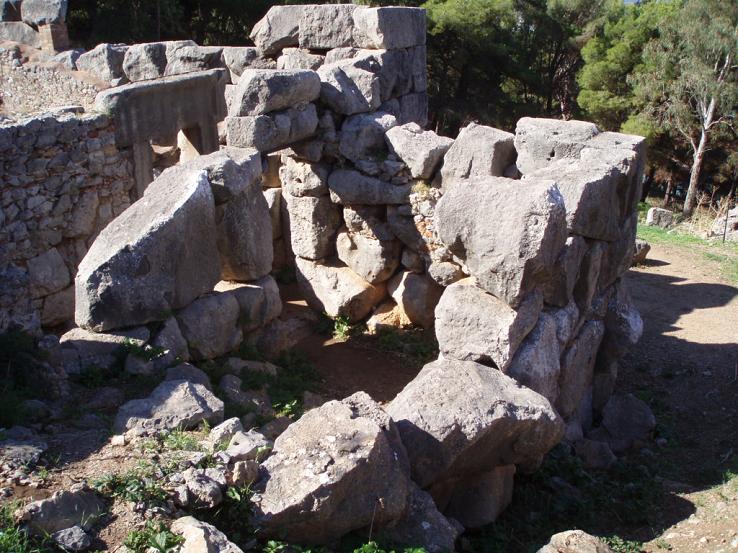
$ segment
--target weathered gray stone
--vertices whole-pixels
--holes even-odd
[[[577,158],[587,142],[600,133],[593,123],[573,120],[565,121],[561,120],[525,117],[518,120],[515,136],[515,148],[518,154],[516,163],[520,172],[524,175],[545,167],[561,158]]]
[[[41,41],[39,33],[26,23],[19,21],[0,22],[0,40],[16,42],[36,48],[41,48]]]
[[[63,289],[71,282],[69,271],[66,266],[62,257],[57,248],[52,248],[29,260],[27,265],[29,277],[30,290],[33,298],[45,296]]]
[[[170,317],[166,321],[161,329],[151,342],[152,346],[165,352],[160,359],[156,360],[158,365],[165,366],[169,366],[178,360],[188,362],[190,358],[188,344],[183,336],[178,323],[175,317]]]
[[[315,197],[311,196],[293,196],[285,192],[283,196],[288,216],[290,241],[293,253],[302,258],[315,260],[324,258],[333,254],[335,250],[335,243],[334,238],[341,222],[340,212],[337,206],[333,204],[328,196]]]
[[[443,292],[442,288],[435,283],[428,275],[404,272],[398,274],[388,282],[388,291],[401,310],[413,324],[427,329],[433,326],[435,319],[434,312]]]
[[[601,270],[602,264],[603,253],[606,247],[603,242],[593,242],[583,257],[578,278],[573,291],[573,297],[581,314],[585,317],[591,314],[591,309],[593,301],[598,291],[598,282]]]
[[[217,507],[223,500],[223,493],[226,487],[227,483],[224,471],[220,468],[210,468],[202,469],[191,467],[184,471],[178,475],[183,481],[183,485],[186,490],[185,497],[179,499],[178,503],[185,507],[191,507],[197,509],[211,509]]]
[[[305,5],[300,15],[299,26],[299,44],[301,48],[322,50],[326,50],[334,48],[354,46],[353,34],[354,24],[352,16],[357,6],[350,4],[327,4],[319,5]]]
[[[557,334],[557,320],[546,312],[542,312],[535,327],[521,344],[506,371],[508,375],[514,378],[520,383],[545,397],[554,405],[559,395],[560,353],[560,346]]]
[[[350,233],[355,234],[360,234],[368,238],[372,238],[378,240],[387,241],[395,239],[395,235],[391,230],[385,219],[386,210],[384,206],[346,205],[343,210],[343,216],[346,226]]]
[[[254,148],[261,152],[274,151],[309,137],[315,133],[318,123],[317,113],[314,104],[307,105],[265,115],[226,118],[227,136],[227,141],[229,145],[245,148]]]
[[[553,535],[547,545],[539,549],[537,553],[615,553],[612,549],[595,537],[588,534],[580,530],[572,530]]]
[[[163,381],[151,394],[148,398],[132,400],[121,406],[113,425],[114,432],[118,434],[149,435],[169,430],[194,428],[204,420],[215,426],[223,421],[224,403],[203,386],[183,380]]]
[[[308,163],[296,160],[290,157],[285,157],[283,163],[279,169],[279,178],[283,189],[285,193],[296,197],[311,196],[316,197],[325,196],[329,193],[327,180],[330,169],[327,165],[315,163]]]
[[[411,93],[404,95],[399,98],[399,123],[404,124],[413,122],[424,128],[428,123],[428,94],[425,92]]]
[[[85,50],[81,48],[74,48],[76,49],[67,50],[59,53],[52,57],[50,61],[60,64],[69,70],[78,70],[76,62],[80,55],[84,54]]]
[[[188,40],[183,41],[171,41],[166,43],[166,56],[167,62],[165,72],[165,76],[177,75],[217,68],[226,65],[222,57],[223,51],[223,47],[213,46],[199,46],[194,41]]]
[[[221,458],[230,463],[246,461],[262,461],[273,447],[274,443],[261,433],[254,430],[242,431],[235,432],[229,441],[228,446],[222,453]]]
[[[387,148],[385,141],[385,133],[398,124],[395,116],[380,111],[368,114],[359,114],[347,117],[341,128],[341,136],[339,147],[340,154],[354,162],[367,159],[386,158]]]
[[[317,72],[321,81],[321,101],[334,111],[340,114],[349,115],[377,110],[381,103],[381,86],[379,77],[375,72],[361,67],[362,63],[350,59],[322,65]]]
[[[411,190],[411,184],[397,185],[371,177],[365,175],[355,170],[337,169],[330,174],[328,182],[333,202],[345,205],[350,204],[366,205],[407,204]]]
[[[440,239],[454,255],[463,260],[480,287],[502,299],[513,307],[517,306],[525,295],[543,281],[554,266],[566,239],[566,213],[563,199],[553,181],[531,180],[524,187],[517,181],[501,178],[489,177],[478,181],[459,181],[438,201],[435,213],[435,221]]]
[[[588,321],[582,328],[567,350],[563,354],[561,358],[561,369],[559,381],[560,394],[556,403],[556,407],[561,416],[568,420],[576,411],[585,395],[592,385],[594,365],[604,331],[604,324],[600,321]]]
[[[154,43],[145,43],[132,45],[126,50],[123,61],[123,70],[127,78],[132,82],[159,78],[163,76],[167,66],[167,45],[163,42],[156,42]]]
[[[306,70],[288,70],[246,69],[240,77],[231,104],[230,115],[237,116],[258,115],[286,109],[305,103],[314,102],[320,95],[320,79],[314,71]]]
[[[547,304],[564,307],[571,301],[579,274],[581,265],[588,248],[586,241],[580,236],[568,236],[565,245],[559,254],[556,263],[549,273],[548,277],[542,284],[541,288],[544,293],[544,299]]]
[[[652,207],[647,211],[646,224],[648,226],[657,226],[663,228],[667,228],[673,224],[674,220],[674,213],[670,210],[656,207]]]
[[[304,7],[299,5],[290,6],[272,6],[264,17],[254,25],[249,37],[265,55],[274,55],[284,48],[299,45],[299,23]]]
[[[270,274],[257,280],[247,283],[236,283],[221,281],[215,286],[215,291],[234,296],[238,302],[240,310],[239,319],[239,324],[245,333],[264,326],[279,316],[282,310],[282,304],[277,283]]]
[[[405,48],[413,46],[424,45],[426,41],[426,13],[424,8],[400,7],[379,7],[373,8],[363,7],[358,9],[353,13],[354,25],[354,38],[356,45],[362,48],[379,49],[392,49]]]
[[[281,238],[282,234],[281,214],[282,192],[281,188],[268,188],[263,190],[263,194],[269,210],[271,220],[272,236],[273,241]]]
[[[266,536],[277,536],[298,543],[327,543],[351,531],[372,525],[378,528],[401,518],[406,509],[410,486],[407,458],[394,423],[367,394],[360,392],[340,402],[332,401],[306,413],[276,440],[273,454],[263,465],[266,475],[261,484],[263,490],[254,497],[257,519]]]
[[[276,66],[278,70],[317,70],[324,62],[325,57],[321,55],[311,53],[309,50],[298,48],[285,48],[281,56],[277,59]]]
[[[165,173],[149,185],[145,195],[111,223],[101,232],[80,264],[75,283],[75,319],[78,325],[98,331],[136,325],[155,320],[165,320],[172,311],[187,305],[199,296],[211,290],[220,274],[216,242],[216,232],[213,195],[205,172],[184,168]]]
[[[165,380],[185,380],[193,383],[200,384],[209,390],[211,390],[212,386],[209,378],[205,372],[188,363],[181,363],[181,364],[168,368],[166,372]]]
[[[646,260],[648,254],[651,248],[650,244],[646,241],[642,239],[637,238],[635,242],[635,252],[633,257],[632,264],[635,265],[643,264]]]
[[[445,289],[435,310],[435,318],[436,334],[441,352],[445,355],[456,359],[492,363],[500,370],[505,371],[522,341],[535,326],[542,308],[542,297],[540,292],[534,292],[524,299],[515,310],[505,303],[477,286],[474,279],[469,278],[456,282]]]
[[[445,553],[455,550],[455,543],[460,533],[460,529],[439,512],[431,496],[413,484],[405,516],[399,521],[390,527],[383,530],[380,535],[384,540],[403,546],[421,547],[428,553]]]
[[[171,531],[185,539],[180,548],[180,553],[202,553],[206,552],[229,553],[243,553],[242,549],[227,539],[227,536],[221,532],[214,526],[200,521],[190,516],[179,518],[172,523]]]
[[[415,123],[409,123],[388,130],[386,134],[386,140],[390,148],[409,168],[413,177],[427,180],[431,180],[447,152],[454,142],[452,138],[442,137],[431,131],[425,131]]]
[[[246,68],[265,69],[272,69],[276,67],[274,60],[264,57],[262,52],[258,48],[252,47],[232,47],[224,47],[222,52],[223,60],[230,74],[232,83],[237,83],[238,79]]]
[[[253,390],[243,390],[243,382],[241,378],[228,374],[221,378],[219,384],[219,394],[223,397],[225,401],[240,408],[245,411],[254,413],[258,416],[268,418],[273,418],[275,414],[271,401],[265,389]]]
[[[223,293],[217,293],[197,299],[176,314],[177,320],[183,335],[187,342],[192,358],[198,360],[215,358],[235,349],[241,342],[243,338],[243,332],[239,325],[240,306],[234,295]]]
[[[602,413],[602,426],[617,440],[621,440],[647,442],[651,439],[656,425],[656,420],[651,410],[646,403],[631,394],[617,394],[612,396],[605,406]]]
[[[81,526],[77,525],[68,528],[54,532],[51,537],[64,551],[83,551],[89,549],[92,543],[92,539],[84,530]]]
[[[260,188],[260,179],[262,172],[261,156],[257,150],[229,146],[209,154],[200,156],[186,163],[187,167],[207,172],[216,205],[222,204],[235,199],[245,193],[253,193],[254,189]]]
[[[472,123],[462,129],[443,159],[443,165],[441,169],[441,180],[443,188],[447,188],[459,179],[494,176],[501,177],[509,164],[513,162],[515,155],[514,138],[512,134],[490,127]]]
[[[514,465],[503,465],[481,474],[475,474],[454,484],[453,488],[444,510],[445,514],[461,523],[467,529],[482,527],[495,521],[502,512],[511,503],[513,494],[513,481],[516,470]]]
[[[123,78],[125,75],[123,71],[123,62],[128,46],[121,44],[113,44],[103,43],[98,45],[93,49],[79,56],[76,63],[78,70],[87,72],[104,81],[109,82],[114,80]]]
[[[380,303],[386,296],[386,286],[382,283],[374,285],[367,282],[347,267],[326,265],[297,257],[296,259],[298,284],[309,305],[315,309],[332,317],[345,316],[352,322],[359,321],[371,312],[372,308]]]
[[[90,367],[94,366],[104,369],[113,367],[121,355],[125,353],[125,343],[140,347],[144,347],[149,338],[149,331],[144,327],[138,327],[133,329],[103,333],[91,332],[82,328],[74,328],[63,335],[60,339],[60,345],[65,371],[70,374],[77,374]]]
[[[643,332],[643,321],[628,292],[626,285],[623,280],[618,280],[614,286],[614,293],[608,304],[604,321],[605,325],[605,333],[602,345],[602,352],[614,358],[620,358],[633,346],[638,342]]]
[[[372,284],[388,280],[399,266],[401,247],[400,242],[396,240],[384,241],[377,240],[358,234],[354,234],[344,231],[338,233],[336,240],[337,257],[362,278]]]
[[[33,534],[53,533],[79,525],[85,530],[89,530],[100,517],[108,511],[103,499],[83,484],[75,484],[70,489],[56,492],[49,498],[32,502],[17,511],[15,515],[18,521],[26,524]]]
[[[409,456],[413,480],[423,487],[449,482],[453,479],[486,472],[494,466],[516,464],[525,469],[533,468],[540,464],[543,457],[564,435],[564,424],[546,399],[532,391],[519,385],[501,372],[476,363],[446,359],[440,359],[425,366],[421,371],[389,405],[387,411],[397,425]]]
[[[58,23],[64,23],[66,17],[68,6],[68,0],[23,0],[21,4],[21,14],[23,21],[28,24],[37,26]]]
[[[638,214],[634,213],[625,220],[621,226],[619,238],[614,242],[607,243],[604,251],[600,270],[599,281],[599,287],[602,291],[612,284],[630,268],[636,248],[635,243],[638,221]]]

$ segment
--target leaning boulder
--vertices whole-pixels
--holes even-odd
[[[564,423],[547,400],[533,391],[523,387],[499,371],[476,363],[449,359],[440,359],[425,366],[418,375],[387,407],[387,412],[396,422],[410,459],[413,480],[424,488],[435,486],[442,488],[454,479],[484,473],[497,466],[516,464],[525,469],[537,468],[544,455],[564,436]]]
[[[290,6],[272,6],[264,17],[253,26],[250,36],[256,46],[266,55],[272,55],[278,53],[282,48],[299,45],[299,23],[301,14],[304,6],[298,5]]]
[[[477,286],[474,279],[470,278],[456,282],[445,289],[435,310],[435,327],[440,349],[443,355],[460,360],[475,361],[486,364],[492,364],[502,371],[506,370],[522,341],[535,326],[543,305],[541,292],[534,292],[524,299],[515,310],[505,303]]]
[[[386,288],[385,283],[371,284],[363,279],[347,267],[328,265],[304,259],[296,257],[298,284],[308,303],[311,307],[332,317],[346,316],[351,322],[359,321],[369,314],[374,306],[378,305],[386,296]]]
[[[256,485],[259,492],[254,498],[256,520],[264,534],[299,543],[327,543],[355,530],[373,525],[377,528],[400,519],[406,510],[410,486],[407,458],[395,425],[387,414],[365,393],[360,392],[342,401],[332,401],[309,411],[293,424],[275,441],[273,453],[263,465],[264,477]]]
[[[223,422],[224,408],[223,402],[212,394],[205,386],[184,380],[163,381],[151,394],[148,398],[132,400],[121,406],[114,422],[113,429],[116,434],[149,435],[168,430],[183,429],[190,429],[205,421],[213,425]]]
[[[386,141],[391,149],[408,167],[413,177],[427,180],[431,179],[442,162],[446,153],[455,141],[451,138],[440,136],[432,131],[424,131],[417,123],[409,123],[388,130],[386,134]]]
[[[436,207],[435,219],[440,239],[452,253],[464,260],[472,276],[476,277],[479,286],[515,308],[527,293],[545,280],[566,240],[566,211],[563,198],[554,182],[542,179],[530,180],[524,184],[509,179],[490,177],[482,180],[460,181],[441,197]]]
[[[75,281],[75,320],[79,326],[97,331],[127,327],[168,318],[171,312],[187,305],[199,296],[211,290],[219,278],[219,259],[217,251],[213,194],[205,172],[182,167],[174,171],[168,171],[150,184],[144,196],[103,229],[80,264]]]

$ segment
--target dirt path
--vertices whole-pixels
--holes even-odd
[[[652,528],[643,530],[644,534],[657,537],[646,544],[645,551],[714,552],[738,551],[738,478],[731,477],[738,469],[738,289],[721,278],[716,264],[705,261],[701,255],[685,247],[654,245],[645,266],[634,268],[626,277],[631,293],[644,319],[645,325],[643,339],[624,361],[618,387],[646,398],[656,413],[659,435],[665,438],[667,445],[658,451],[663,492],[660,506],[651,518]]]

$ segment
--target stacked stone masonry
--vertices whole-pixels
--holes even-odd
[[[594,440],[629,447],[606,427],[594,427],[610,404],[620,358],[639,339],[643,325],[622,279],[634,255],[637,211],[646,152],[643,138],[600,131],[592,123],[523,118],[512,133],[471,123],[453,140],[422,128],[426,124],[425,13],[423,9],[330,4],[273,7],[250,33],[256,47],[210,49],[184,44],[196,70],[184,76],[172,67],[177,44],[100,45],[77,64],[118,85],[100,94],[96,103],[111,112],[119,147],[174,139],[171,134],[198,125],[201,132],[222,119],[219,151],[198,151],[150,182],[140,198],[101,231],[78,266],[74,284],[75,329],[61,338],[67,372],[114,363],[112,352],[125,340],[167,352],[153,363],[160,369],[182,360],[200,361],[225,356],[245,342],[262,346],[290,328],[272,272],[293,267],[302,293],[313,310],[353,322],[366,321],[369,329],[415,325],[435,329],[441,353],[384,408],[363,393],[310,410],[277,439],[254,487],[255,520],[264,534],[300,543],[328,543],[350,532],[372,526],[389,539],[437,551],[452,550],[460,531],[491,523],[511,500],[515,473],[535,471],[548,451],[564,438],[578,444]],[[195,82],[208,82],[197,107],[178,97]],[[73,263],[63,285],[50,277],[46,290],[67,286]],[[157,105],[155,125],[146,118],[146,106]],[[170,108],[162,99],[165,90],[174,90]],[[138,432],[121,418],[120,432]]]

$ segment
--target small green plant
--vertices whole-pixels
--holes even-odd
[[[671,551],[673,548],[671,544],[664,539],[663,538],[659,538],[655,541],[655,545],[660,549],[666,550],[667,551]]]
[[[209,522],[228,535],[229,539],[238,545],[245,546],[254,539],[254,530],[248,523],[253,513],[251,499],[253,492],[249,486],[233,487],[226,489],[224,500],[215,510],[209,509],[198,512],[197,517],[202,520]]]
[[[122,350],[126,355],[130,354],[140,358],[146,361],[152,361],[163,356],[168,351],[164,348],[153,346],[148,344],[142,345],[135,341],[129,338],[125,338],[122,345]]]
[[[21,506],[20,502],[11,502],[0,505],[0,551],[4,553],[46,553],[52,550],[48,538],[40,538],[31,537],[26,531],[15,524],[13,516],[14,511]]]
[[[343,316],[339,316],[334,319],[333,338],[340,341],[345,341],[349,339],[352,332],[352,328],[350,323],[348,317]]]
[[[186,432],[182,430],[173,430],[164,434],[161,439],[164,448],[171,451],[200,451],[201,447],[196,436],[191,433]]]
[[[184,541],[182,537],[175,534],[162,522],[148,521],[143,529],[131,531],[125,539],[124,545],[134,553],[148,553],[152,550],[158,553],[174,553],[179,550],[180,546]]]
[[[616,553],[641,553],[643,549],[640,542],[632,540],[627,540],[615,535],[615,536],[599,538]]]
[[[163,505],[167,499],[168,495],[160,483],[165,475],[173,470],[169,467],[165,468],[157,465],[141,463],[138,467],[121,474],[108,474],[93,482],[92,487],[103,495],[113,498],[117,498],[134,503],[143,503],[149,505]]]

